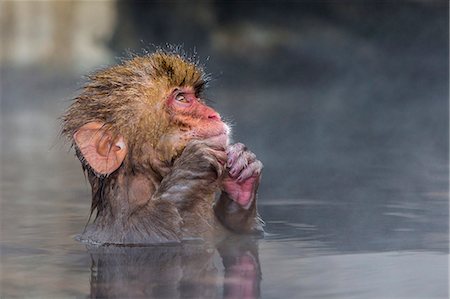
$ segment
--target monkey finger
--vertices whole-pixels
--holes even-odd
[[[237,179],[238,182],[242,182],[251,177],[260,175],[263,166],[261,162],[257,160],[257,161],[254,162],[250,164],[242,171]]]
[[[210,151],[221,165],[224,166],[227,161],[227,155],[224,151],[218,150],[210,149]]]
[[[200,141],[203,143],[207,146],[217,150],[225,151],[226,149],[226,140],[221,136],[214,136],[216,137],[211,137]]]
[[[228,146],[226,151],[227,153],[234,152],[242,152],[246,150],[246,146],[244,144],[240,143],[235,143],[237,144],[230,145]]]
[[[246,153],[242,154],[235,160],[234,160],[232,164],[229,168],[229,173],[231,177],[236,178],[244,168],[246,168],[248,164],[248,160],[245,154]]]
[[[230,173],[232,177],[237,177],[243,169],[256,160],[256,158],[255,154],[249,151],[246,151],[241,153],[241,154],[236,161],[233,161],[232,165],[228,167],[230,167]],[[229,159],[228,162],[230,162]]]
[[[239,143],[227,148],[228,160],[227,166],[230,167],[232,167],[235,163],[245,151],[246,147],[241,143]]]

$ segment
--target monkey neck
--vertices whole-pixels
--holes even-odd
[[[141,206],[145,205],[151,198],[152,195],[159,185],[160,181],[154,178],[158,177],[156,174],[152,175],[140,173],[129,174],[124,167],[120,167],[117,171],[106,177],[97,177],[92,171],[88,172],[88,178],[92,188],[92,197],[91,214],[96,208],[97,212],[96,218],[110,217],[118,221],[122,220],[125,221],[131,213]]]

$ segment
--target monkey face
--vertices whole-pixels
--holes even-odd
[[[213,109],[205,104],[203,100],[199,98],[192,87],[175,87],[167,98],[166,106],[167,105],[170,117],[170,122],[175,125],[184,143],[194,139],[198,140],[214,138],[218,145],[225,147],[228,145],[230,130],[227,124],[223,122],[219,114]]]

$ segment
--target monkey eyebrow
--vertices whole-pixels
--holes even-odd
[[[203,80],[202,80],[198,82],[193,86],[196,93],[197,94],[201,94],[204,90],[206,86],[207,82]]]
[[[171,94],[178,92],[180,94],[193,94],[197,95],[197,94],[195,90],[196,89],[192,90],[189,86],[183,86],[185,87],[179,86],[174,88]]]

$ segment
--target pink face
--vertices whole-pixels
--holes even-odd
[[[168,98],[167,102],[172,119],[171,120],[181,125],[183,133],[188,133],[192,139],[197,139],[216,138],[226,146],[228,143],[228,137],[230,130],[228,126],[222,121],[220,115],[213,109],[205,104],[202,100],[197,97],[192,87],[179,87],[174,89]]]

